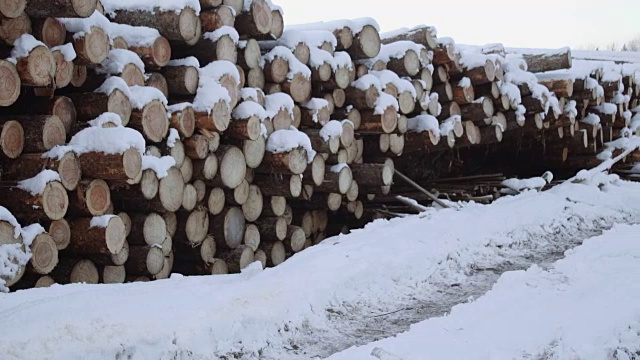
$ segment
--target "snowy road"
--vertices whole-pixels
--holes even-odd
[[[579,185],[562,186],[544,193],[529,193],[502,199],[491,205],[468,205],[462,211],[444,210],[391,221],[379,221],[349,235],[331,239],[296,256],[277,268],[222,277],[175,277],[170,280],[141,284],[87,286],[83,285],[59,286],[0,295],[0,350],[6,359],[76,359],[99,358],[166,359],[212,359],[221,358],[300,359],[323,358],[355,345],[363,345],[407,330],[410,324],[448,312],[452,306],[483,295],[504,271],[527,268],[532,263],[549,264],[561,257],[563,252],[616,223],[640,223],[640,184],[621,183],[602,187]]]

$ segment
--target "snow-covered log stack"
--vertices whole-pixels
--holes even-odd
[[[24,288],[69,282],[108,283],[162,279],[174,272],[186,274],[222,274],[239,271],[255,260],[271,267],[326,238],[381,216],[393,216],[396,204],[422,209],[408,197],[426,201],[425,195],[394,176],[396,168],[447,200],[491,201],[500,194],[504,177],[493,173],[528,176],[542,169],[568,173],[618,155],[631,145],[630,136],[640,128],[640,67],[632,62],[620,64],[573,54],[567,49],[550,52],[505,49],[499,44],[463,46],[448,38],[438,38],[434,27],[422,26],[382,34],[374,19],[341,20],[284,27],[282,9],[268,0],[61,0],[51,4],[35,1],[0,2],[0,46],[5,60],[0,60],[0,187],[0,253],[6,266],[0,269],[0,287]],[[640,154],[626,152],[626,162],[616,165],[620,174],[631,174]],[[36,221],[43,226],[19,227]]]

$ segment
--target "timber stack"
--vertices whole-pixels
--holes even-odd
[[[399,170],[443,200],[491,201],[503,193],[505,176],[530,176],[546,170],[565,175],[623,154],[626,160],[615,165],[621,174],[630,173],[640,154],[629,150],[640,127],[640,66],[572,58],[570,49],[548,52],[507,51],[502,45],[462,46],[447,38],[438,38],[434,27],[422,26],[382,34],[374,19],[342,20],[284,27],[283,10],[268,0],[177,0],[169,2],[118,0],[0,0],[0,88],[0,246],[8,251],[11,266],[0,273],[0,288],[22,289],[61,283],[118,283],[168,278],[173,273],[196,275],[236,273],[257,260],[265,267],[277,266],[291,256],[330,237],[380,217],[394,216],[396,205],[422,206],[398,195],[430,202],[414,185],[394,175]]]

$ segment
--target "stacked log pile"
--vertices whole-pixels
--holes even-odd
[[[72,282],[115,283],[164,279],[174,272],[190,275],[235,273],[257,260],[265,267],[278,265],[291,256],[329,237],[382,216],[393,216],[397,205],[412,203],[395,195],[433,201],[393,174],[399,169],[443,199],[489,202],[500,195],[504,176],[531,175],[542,169],[570,173],[616,155],[639,126],[640,73],[636,67],[588,61],[573,62],[569,49],[549,54],[507,53],[501,45],[477,47],[456,45],[450,38],[438,38],[435,29],[427,26],[381,34],[375,21],[367,18],[284,27],[282,9],[267,0],[179,0],[161,3],[118,0],[0,1],[0,46],[7,60],[0,60],[0,151],[1,179],[0,244],[21,247],[32,259],[12,257],[13,271],[0,273],[0,278],[13,289]],[[617,170],[627,172],[640,157],[636,151]],[[41,223],[43,229],[22,229],[19,224]]]

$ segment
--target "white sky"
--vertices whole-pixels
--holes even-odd
[[[482,44],[500,42],[507,46],[552,48],[566,46],[604,45],[614,41],[619,44],[630,40],[640,33],[640,0],[488,0],[431,0],[427,1],[409,0],[373,1],[367,0],[271,0],[284,9],[285,25],[350,18],[373,17],[384,31],[424,24],[435,26],[440,37],[450,36],[459,44]]]

